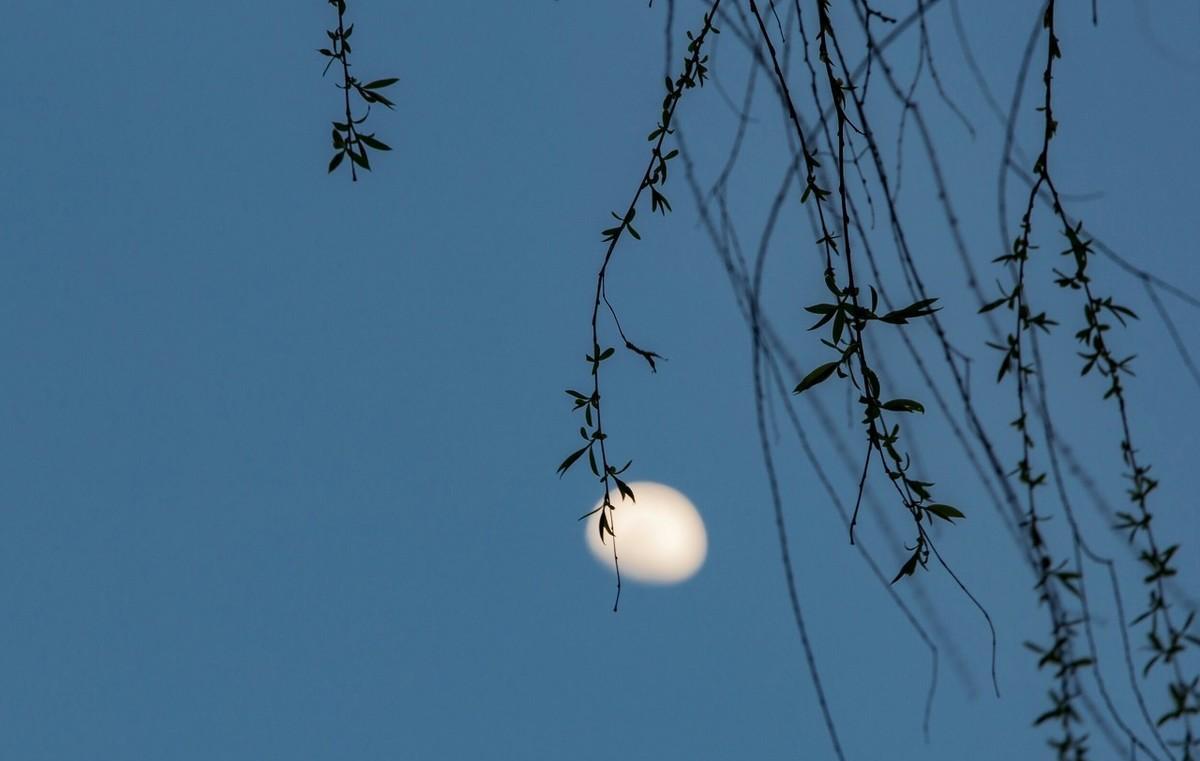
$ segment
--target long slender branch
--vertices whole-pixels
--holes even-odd
[[[612,539],[614,566],[617,577],[613,612],[618,610],[622,585],[616,542],[613,493],[614,488],[624,497],[633,498],[633,492],[620,477],[630,463],[618,469],[610,463],[607,441],[608,435],[604,428],[601,389],[601,365],[615,353],[613,347],[602,348],[600,338],[600,316],[602,303],[610,311],[618,332],[627,349],[643,358],[653,371],[658,354],[640,348],[627,338],[606,291],[608,270],[618,245],[626,232],[637,240],[640,236],[633,224],[639,202],[648,189],[651,195],[651,211],[670,211],[670,204],[658,188],[667,180],[669,162],[679,151],[663,152],[665,140],[672,131],[672,123],[679,103],[685,91],[704,84],[708,73],[702,48],[709,33],[720,33],[712,23],[722,0],[715,0],[704,18],[700,32],[694,37],[689,33],[688,55],[684,62],[683,70],[675,80],[668,79],[659,123],[648,139],[653,143],[648,162],[624,214],[613,213],[619,224],[602,232],[607,245],[597,276],[590,319],[591,349],[585,359],[589,363],[592,377],[592,388],[590,396],[568,389],[576,410],[583,409],[585,426],[580,429],[585,445],[568,455],[558,468],[560,476],[586,453],[592,471],[604,488],[600,506],[583,517],[599,512],[598,529],[602,540]]]

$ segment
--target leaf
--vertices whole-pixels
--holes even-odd
[[[918,554],[915,552],[903,566],[891,582],[891,584],[894,584],[904,576],[910,576],[914,573],[918,559]]]
[[[892,311],[880,318],[882,321],[894,324],[907,324],[908,320],[913,318],[930,315],[939,310],[931,305],[938,300],[935,298],[931,298],[918,301],[902,309]]]
[[[925,410],[922,404],[914,400],[900,398],[891,400],[882,404],[882,408],[889,411],[906,413],[915,412],[924,414]]]
[[[933,486],[933,482],[927,482],[904,478],[905,482],[922,500],[930,498],[930,493],[926,487]]]
[[[876,398],[879,396],[880,390],[880,383],[878,378],[874,371],[873,371],[866,367],[864,374],[869,395]]]
[[[623,498],[627,498],[632,502],[636,502],[632,489],[623,481],[615,476],[612,476]]]
[[[381,94],[374,92],[370,92],[374,101],[382,104],[392,110],[396,104]]]
[[[586,452],[591,448],[591,443],[574,452],[567,456],[562,463],[558,466],[557,471],[560,477]]]
[[[1008,297],[1002,297],[1003,298],[987,303],[978,310],[978,313],[985,313],[993,310],[997,308],[1008,300]]]
[[[794,393],[799,394],[818,384],[822,383],[832,375],[839,365],[841,361],[836,361],[821,365],[809,373],[794,389]]]
[[[374,149],[386,151],[390,151],[392,147],[378,140],[372,135],[360,135],[360,140],[367,145]]]
[[[331,173],[338,167],[346,155],[344,151],[335,154],[331,160],[328,167],[328,172]]]
[[[395,84],[399,79],[395,77],[387,78],[376,80],[364,85],[365,90],[366,89],[372,90],[385,88]]]
[[[651,207],[652,211],[660,211],[664,215],[673,209],[666,197],[653,187],[651,187]]]
[[[814,330],[825,324],[834,317],[835,314],[840,315],[840,311],[835,308],[828,312],[824,313],[822,317],[807,330]],[[814,307],[809,307],[807,311],[813,311]],[[818,306],[825,306],[823,305],[815,305]]]
[[[956,508],[952,506],[944,504],[934,504],[924,507],[924,509],[949,522],[953,523],[953,518],[965,518],[964,514]]]

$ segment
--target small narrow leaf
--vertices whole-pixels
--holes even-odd
[[[894,399],[880,405],[882,408],[889,411],[906,413],[915,412],[924,414],[925,410],[922,404],[914,400],[906,399]]]
[[[794,393],[799,394],[816,385],[828,379],[835,371],[841,362],[835,361],[819,366],[808,374],[794,389]]]
[[[392,147],[373,137],[373,135],[359,135],[362,142],[374,149],[385,151],[390,151]]]
[[[965,518],[964,514],[956,508],[952,506],[944,504],[932,504],[924,508],[924,509],[945,520],[952,523],[954,518]]]
[[[590,444],[572,453],[558,466],[557,471],[560,477],[586,452],[591,448]]]
[[[387,78],[376,80],[364,85],[364,89],[372,90],[384,88],[388,87],[394,84],[398,81],[398,78],[392,77],[391,78]]]
[[[623,481],[615,476],[612,476],[623,498],[627,498],[632,502],[636,502],[632,489]]]
[[[894,584],[905,576],[910,576],[914,573],[918,559],[917,553],[914,553],[909,559],[901,568],[890,584]]]

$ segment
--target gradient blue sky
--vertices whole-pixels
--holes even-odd
[[[373,114],[371,124],[395,149],[358,183],[324,173],[339,95],[316,53],[333,13],[325,3],[106,3],[51,1],[10,4],[0,50],[8,82],[0,127],[5,169],[0,212],[0,684],[0,759],[693,759],[831,757],[787,603],[753,417],[747,331],[680,177],[671,179],[676,214],[639,225],[645,241],[620,249],[610,287],[631,333],[671,359],[652,377],[632,356],[613,361],[606,384],[613,444],[634,475],[686,491],[707,519],[711,559],[696,579],[676,588],[627,587],[620,614],[611,613],[612,579],[586,554],[577,518],[598,496],[581,471],[559,480],[553,469],[577,439],[564,388],[586,383],[590,295],[609,209],[623,208],[640,175],[662,93],[664,2],[351,2],[357,70],[363,77],[398,75],[396,111]],[[1029,575],[936,414],[913,426],[929,478],[969,519],[938,535],[943,551],[998,621],[1001,701],[989,695],[987,628],[941,571],[920,574],[901,590],[941,623],[944,653],[930,745],[920,735],[929,656],[864,567],[785,429],[779,450],[802,603],[849,757],[1008,759],[1042,752],[1043,736],[1028,729],[1046,686],[1020,642],[1043,635]],[[1072,208],[1116,249],[1167,279],[1196,291],[1200,21],[1193,3],[1100,3],[1101,26],[1090,27],[1088,3],[1064,4],[1055,175],[1072,192],[1104,191]],[[1197,395],[1137,282],[1098,261],[1095,274],[1148,318],[1127,333],[1140,358],[1131,391],[1138,439],[1161,478],[1161,529],[1183,537],[1185,585],[1200,574],[1196,489]],[[925,82],[919,93],[942,141],[958,207],[981,272],[1000,247],[994,208],[1001,134],[965,69],[944,2],[929,15],[944,82],[979,130],[972,140]],[[910,132],[903,209],[960,347],[977,359],[976,390],[1011,458],[1012,391],[991,386],[992,358],[974,314]],[[1095,379],[1078,380],[1069,330],[1062,328],[1054,378],[1063,432],[1119,504],[1115,418]],[[793,203],[769,269],[768,304],[803,364],[825,361],[800,309],[823,293],[803,216]],[[784,133],[778,107],[763,88],[731,194],[752,241],[778,181]],[[970,35],[1002,102],[1007,103],[1035,4],[963,4]],[[703,174],[713,178],[737,124],[714,86],[687,95],[679,112]],[[745,53],[727,32],[713,60],[721,85],[738,98],[747,73]],[[1129,555],[1088,505],[1080,506],[1096,543],[1133,570]],[[880,535],[881,514],[870,506],[863,534],[890,569],[904,557]],[[1167,298],[1189,346],[1200,349],[1194,311]],[[679,0],[675,39],[699,25],[701,3]],[[839,391],[819,397],[856,441]],[[1018,134],[1028,150],[1040,134],[1028,100]],[[853,477],[831,456],[827,465],[849,496]],[[1113,642],[1112,612],[1099,603],[1100,636]],[[892,368],[914,397],[923,393],[893,355]],[[880,124],[897,118],[879,87]],[[897,64],[910,71],[912,47],[898,47]],[[912,4],[880,3],[900,15]]]

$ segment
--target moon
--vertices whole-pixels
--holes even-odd
[[[707,554],[707,536],[703,520],[693,503],[682,493],[668,486],[653,482],[632,482],[633,502],[614,490],[612,494],[614,509],[610,516],[614,532],[621,576],[650,584],[677,584],[689,579],[702,567]],[[614,571],[613,536],[606,536],[603,543],[599,535],[599,512],[594,512],[586,522],[585,541],[593,556],[606,567]],[[601,502],[597,502],[593,509],[599,508]]]

